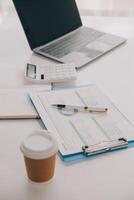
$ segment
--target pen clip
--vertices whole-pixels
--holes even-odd
[[[120,149],[127,148],[128,146],[128,141],[124,138],[120,138],[116,140],[106,141],[93,145],[87,146],[87,145],[82,147],[82,149],[83,153],[87,156],[93,155],[106,152],[109,151]]]

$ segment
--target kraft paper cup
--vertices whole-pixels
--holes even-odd
[[[31,134],[26,138],[24,140],[21,144],[20,148],[24,156],[25,163],[26,167],[27,175],[29,179],[35,182],[43,182],[48,181],[54,176],[55,166],[56,156],[58,149],[57,141],[50,135],[52,134],[46,131],[36,131],[35,133]]]

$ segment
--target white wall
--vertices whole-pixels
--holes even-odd
[[[82,14],[86,14],[100,15],[113,15],[130,16],[134,16],[134,0],[76,0],[76,2],[77,2]]]

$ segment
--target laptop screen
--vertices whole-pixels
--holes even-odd
[[[78,10],[76,5],[75,0],[13,0],[15,6],[20,19],[31,49],[33,49],[37,47],[45,44],[74,30],[82,25]]]

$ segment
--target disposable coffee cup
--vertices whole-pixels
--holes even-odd
[[[55,166],[56,156],[58,149],[57,141],[50,135],[52,134],[46,131],[37,131],[32,134],[31,134],[22,141],[20,148],[24,156],[25,164],[28,178],[32,181],[37,182],[45,182],[50,180],[54,176]]]

